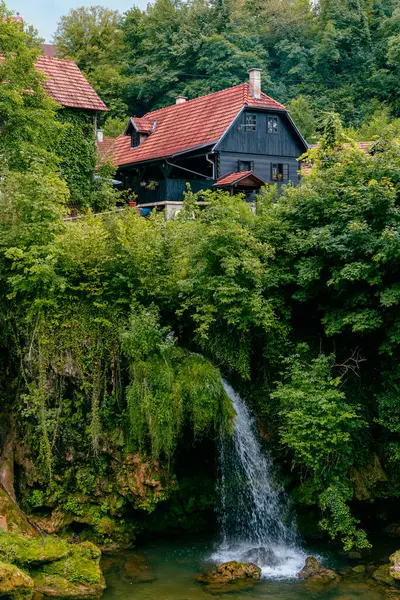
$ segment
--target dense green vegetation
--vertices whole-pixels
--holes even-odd
[[[176,96],[183,95],[191,98],[246,81],[248,68],[255,66],[263,68],[263,90],[288,106],[307,140],[312,142],[317,130],[321,130],[320,119],[325,111],[334,110],[340,114],[345,125],[358,128],[375,116],[389,115],[391,119],[400,117],[399,93],[400,89],[399,7],[397,0],[339,0],[321,0],[315,3],[308,0],[237,0],[209,1],[156,0],[143,11],[134,6],[125,15],[100,7],[74,9],[60,20],[55,36],[61,55],[76,60],[100,94],[111,107],[110,120],[105,130],[110,134],[121,133],[125,114],[140,116],[148,110],[174,103]]]
[[[370,155],[360,151],[334,113],[326,118],[320,148],[309,153],[315,165],[300,187],[267,188],[259,195],[255,213],[242,197],[219,191],[202,193],[209,203],[203,210],[196,205],[197,196],[188,191],[183,211],[171,222],[156,214],[145,220],[132,210],[66,221],[64,217],[69,194],[82,195],[99,207],[110,190],[83,187],[72,156],[62,155],[60,137],[83,123],[68,122],[43,92],[35,65],[38,47],[33,38],[8,19],[4,8],[0,28],[4,59],[0,62],[1,168],[0,189],[0,342],[1,346],[0,463],[16,464],[15,487],[21,505],[51,531],[78,531],[86,537],[108,543],[129,544],[140,529],[148,526],[146,515],[162,510],[183,527],[187,516],[214,503],[192,466],[196,453],[205,452],[214,472],[219,435],[230,435],[233,415],[219,376],[223,373],[248,399],[277,454],[294,500],[300,506],[319,508],[321,527],[348,548],[365,548],[370,544],[357,516],[361,505],[400,496],[399,311],[400,142],[398,124],[389,124],[389,108],[362,127],[381,134]],[[132,10],[123,23],[150,51],[152,41],[167,61],[177,34],[175,18],[199,20],[220,49],[219,60],[225,62],[224,77],[215,72],[215,85],[229,85],[238,64],[248,65],[250,42],[241,50],[238,28],[215,34],[215,22],[229,26],[233,4],[174,6],[163,0],[143,14]],[[371,28],[373,9],[364,23],[361,4],[352,8],[350,24],[342,4],[330,9],[350,29],[351,49],[328,18],[328,5],[316,14],[307,7],[290,7],[308,15],[310,28],[325,23],[329,35],[315,34],[312,56],[322,68],[333,39],[342,52],[335,61],[349,76],[349,94],[360,93],[353,107],[377,106],[362,95],[356,75],[350,77],[350,63],[361,69],[364,48],[360,23]],[[195,95],[213,80],[197,78],[185,89],[178,75],[167,84],[156,57],[153,71],[138,60],[131,67],[146,70],[142,89],[157,90],[157,97],[143,91],[142,106],[179,91]],[[210,42],[201,37],[199,65],[214,56]],[[186,52],[196,47],[180,38],[183,66]],[[273,55],[262,48],[272,76]],[[255,33],[254,50],[260,58],[259,33]],[[278,13],[275,32],[285,30]],[[160,23],[172,39],[160,38]],[[234,10],[257,10],[244,3]],[[168,8],[172,28],[164,27]],[[337,85],[344,86],[338,65]],[[228,45],[232,63],[224,57]],[[389,104],[395,116],[396,102]]]

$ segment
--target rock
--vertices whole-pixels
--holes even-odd
[[[256,547],[249,550],[244,553],[240,556],[240,561],[247,563],[253,563],[260,564],[264,566],[276,566],[282,563],[271,548],[260,547]]]
[[[351,572],[355,574],[365,574],[366,570],[366,566],[361,564],[354,567],[352,567]]]
[[[0,531],[0,560],[5,560],[22,565],[37,565],[58,560],[66,556],[70,553],[71,546],[65,541],[51,536],[36,538],[15,533]]]
[[[392,586],[394,583],[394,581],[390,574],[390,566],[389,564],[385,564],[380,566],[373,572],[372,577],[375,581],[379,581],[378,582],[383,584]]]
[[[400,523],[392,523],[383,529],[384,533],[392,537],[397,538],[395,537],[400,537]]]
[[[155,580],[154,574],[150,565],[142,555],[138,553],[130,555],[129,559],[124,563],[123,572],[124,576],[126,579],[135,583],[140,583],[151,582]]]
[[[165,499],[167,495],[167,477],[156,460],[149,460],[139,454],[128,454],[124,459],[123,463],[118,465],[118,469],[116,473],[116,481],[119,493],[123,496],[127,496],[136,508],[149,510],[153,508],[159,501]],[[170,490],[172,488],[170,483]]]
[[[358,469],[353,468],[350,471],[354,486],[355,496],[357,500],[369,500],[374,497],[374,495],[376,488],[387,482],[387,476],[381,465],[378,455],[374,453],[371,456],[367,465]]]
[[[16,531],[33,536],[39,536],[38,531],[33,527],[24,514],[7,494],[5,491],[0,488],[0,517],[1,521],[0,528],[0,533],[6,531]]]
[[[3,562],[0,562],[0,595],[1,597],[5,596],[9,598],[32,598],[33,590],[34,583],[32,578],[27,574],[14,565]]]
[[[305,580],[311,579],[316,582],[327,583],[334,580],[338,579],[338,576],[335,571],[324,567],[314,556],[308,556],[305,562],[305,565],[301,571],[297,574],[297,578]]]
[[[88,585],[93,584],[100,584],[102,580],[102,572],[100,566],[100,562],[101,552],[95,545],[90,542],[84,542],[76,545],[71,545],[71,550],[69,555],[64,558],[43,566],[42,571],[44,575],[59,576],[65,578],[71,583]]]
[[[229,561],[231,562],[224,563],[211,572],[205,573],[196,577],[196,581],[207,584],[225,584],[237,580],[244,580],[248,579],[255,580],[259,580],[261,576],[261,569],[256,565],[252,563],[243,563],[235,561]]]
[[[35,589],[35,593],[42,594],[46,596],[60,599],[65,598],[71,599],[76,598],[87,599],[100,598],[106,586],[103,577],[100,583],[94,584],[79,584],[73,583],[65,578],[58,575],[46,575],[43,573],[34,578]]]
[[[70,554],[66,557],[43,566],[42,571],[34,578],[35,591],[42,593],[46,596],[61,598],[95,598],[100,597],[106,586],[100,566],[100,562],[101,552],[96,546],[89,542],[73,545]]]
[[[392,554],[389,558],[390,562],[390,576],[396,580],[400,580],[400,551],[396,551],[396,552]]]
[[[0,515],[0,530],[7,532],[8,530],[8,525],[6,517],[2,515]]]

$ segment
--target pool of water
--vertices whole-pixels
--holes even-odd
[[[215,549],[210,541],[200,540],[192,541],[170,540],[151,544],[139,549],[135,552],[104,556],[103,565],[107,583],[107,588],[101,600],[205,600],[219,597],[228,600],[276,600],[358,600],[400,600],[400,593],[393,593],[390,588],[377,584],[365,575],[350,574],[345,576],[338,584],[320,587],[311,586],[295,579],[282,579],[264,578],[249,589],[232,591],[228,594],[215,593],[211,594],[206,587],[194,581],[194,577],[213,564],[211,558]],[[347,562],[331,552],[326,548],[310,547],[305,549],[305,553],[317,555],[327,567],[348,571],[358,563]],[[137,559],[139,551],[139,560],[149,564],[147,581],[138,582],[130,576],[126,569],[127,561]],[[384,562],[388,554],[393,548],[380,549],[380,561]],[[369,560],[376,562],[376,557],[371,556]]]

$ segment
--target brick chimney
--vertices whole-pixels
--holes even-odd
[[[249,69],[249,82],[250,92],[254,98],[261,98],[261,69],[257,68]]]
[[[186,102],[186,97],[182,96],[178,96],[177,98],[176,96],[176,104],[181,104],[185,102]]]

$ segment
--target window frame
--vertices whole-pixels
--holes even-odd
[[[281,182],[288,181],[289,181],[289,163],[271,163],[271,181]],[[276,171],[276,175],[274,175],[274,170]]]
[[[238,172],[253,171],[254,173],[254,161],[247,160],[243,160],[239,159],[238,162]],[[245,164],[249,165],[250,168],[242,168],[242,164],[243,165]]]
[[[277,116],[271,115],[267,115],[267,134],[270,135],[278,135],[279,131],[279,120]],[[270,129],[270,123],[272,123],[272,127]],[[275,128],[274,126],[275,123]]]
[[[245,112],[245,130],[247,131],[256,132],[257,130],[257,114],[253,112]],[[252,123],[248,123],[251,119]]]

